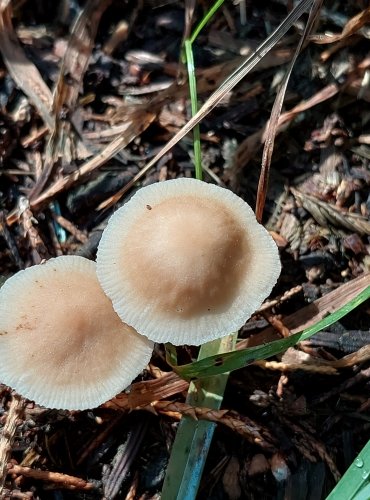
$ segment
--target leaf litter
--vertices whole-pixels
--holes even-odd
[[[289,2],[273,1],[266,7],[247,4],[245,25],[236,6],[225,4],[194,44],[198,91],[202,105],[195,119],[189,119],[188,89],[180,74],[179,55],[186,18],[181,4],[98,2],[62,2],[67,12],[43,8],[46,2],[23,2],[23,8],[4,0],[0,6],[2,65],[0,69],[0,235],[1,279],[51,256],[74,252],[94,258],[100,235],[113,209],[126,201],[138,185],[193,174],[192,145],[187,133],[200,121],[206,181],[214,180],[232,188],[255,206],[262,158],[269,171],[265,205],[259,195],[260,216],[279,244],[283,267],[281,279],[267,302],[240,331],[237,349],[260,345],[305,328],[347,302],[370,283],[369,194],[369,79],[368,36],[369,8],[349,4],[337,13],[334,3],[325,4],[305,41],[300,37],[307,24],[292,13],[285,33],[269,38],[274,29],[289,15]],[[1,425],[5,425],[0,444],[0,466],[9,473],[3,476],[5,498],[51,498],[55,489],[65,498],[131,498],[154,498],[159,494],[177,423],[182,414],[218,423],[198,498],[295,498],[296,489],[323,499],[368,439],[369,329],[369,305],[364,304],[334,325],[275,359],[263,360],[231,374],[221,411],[189,406],[184,402],[189,384],[170,369],[161,346],[157,346],[151,365],[129,390],[95,411],[78,413],[49,411],[25,402],[23,417],[19,412],[19,400],[2,386]],[[196,350],[185,347],[178,352],[180,366],[196,359]],[[300,39],[305,46],[291,66],[290,79],[286,67],[293,59]],[[202,18],[202,7],[194,3],[193,19]],[[314,473],[320,478],[315,485],[303,479]],[[260,45],[265,55],[261,62],[254,51]],[[9,442],[6,429],[14,427],[13,442]],[[137,427],[131,411],[143,419]],[[302,13],[312,6],[312,1],[302,4]],[[278,112],[270,117],[275,98]],[[130,436],[140,436],[136,448]]]

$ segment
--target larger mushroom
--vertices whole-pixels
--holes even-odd
[[[112,216],[104,233],[98,249],[97,268],[98,279],[121,319],[152,340],[159,342],[170,342],[176,345],[187,344],[197,345],[225,335],[239,329],[270,293],[280,273],[280,264],[277,247],[265,228],[258,223],[252,210],[243,200],[230,191],[198,180],[183,178],[150,185],[141,189],[121,208]]]
[[[153,344],[130,327],[122,322],[113,309],[111,303],[102,290],[97,280],[95,263],[78,256],[63,256],[51,260],[42,265],[32,267],[18,273],[6,281],[0,291],[0,382],[10,386],[25,397],[49,408],[80,410],[97,407],[127,387],[148,363],[152,354]]]

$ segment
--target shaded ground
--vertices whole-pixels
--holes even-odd
[[[92,259],[109,214],[132,195],[137,186],[175,177],[193,175],[191,136],[182,140],[130,190],[119,193],[172,136],[188,121],[189,107],[185,70],[178,62],[184,27],[183,3],[88,1],[72,37],[67,33],[77,12],[82,10],[77,2],[62,2],[60,8],[47,0],[1,3],[0,130],[0,273],[4,277],[51,256],[74,252]],[[334,294],[344,284],[370,271],[370,228],[369,29],[370,10],[359,0],[339,9],[339,2],[325,2],[316,33],[295,66],[286,95],[274,151],[264,222],[280,247],[283,273],[269,300],[278,299],[252,317],[240,334],[246,345],[255,345],[284,333],[285,316],[295,315],[299,327],[301,308],[330,292]],[[370,320],[368,303],[297,350],[290,350],[276,366],[251,366],[231,374],[222,408],[232,410],[218,425],[198,498],[216,499],[259,498],[323,499],[369,438],[369,363],[353,356],[345,367],[335,368],[330,363],[370,343]],[[133,389],[131,401],[123,396],[125,412],[108,407],[80,413],[49,411],[28,404],[10,453],[13,469],[6,482],[8,498],[62,499],[83,498],[155,498],[160,492],[169,453],[188,386],[169,373],[162,346],[157,347],[151,365]],[[261,161],[261,140],[277,89],[297,45],[304,24],[301,20],[247,77],[200,123],[205,180],[228,186],[254,206]],[[246,24],[242,26],[240,8],[227,1],[193,45],[202,102],[287,15],[285,2],[246,3]],[[128,408],[162,399],[171,402],[152,411],[128,412]],[[1,412],[6,413],[11,395],[3,386]],[[188,363],[197,351],[183,348],[181,362]],[[209,3],[199,2],[194,17],[199,20]],[[35,469],[72,476],[34,476]],[[309,368],[298,367],[308,355],[312,356]],[[60,81],[54,96],[49,91]]]

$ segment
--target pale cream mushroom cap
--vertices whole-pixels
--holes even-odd
[[[74,410],[82,410],[96,407],[108,400],[127,387],[149,362],[154,344],[122,322],[113,309],[110,301],[103,292],[97,279],[95,263],[79,256],[62,256],[50,260],[44,264],[31,267],[9,278],[0,290],[0,382],[10,386],[23,396],[45,407]]]
[[[97,275],[103,289],[113,302],[113,306],[121,319],[137,329],[140,333],[157,342],[170,342],[176,345],[186,344],[197,345],[226,335],[239,329],[270,293],[280,273],[281,268],[277,248],[273,240],[263,226],[258,223],[252,210],[242,199],[229,190],[194,179],[183,178],[150,185],[139,190],[126,204],[113,214],[104,232],[98,249],[97,262]]]

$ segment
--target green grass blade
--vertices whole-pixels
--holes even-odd
[[[370,286],[369,286],[345,305],[338,310],[329,315],[314,325],[287,338],[271,342],[265,345],[249,348],[220,355],[215,355],[190,364],[173,367],[174,371],[187,380],[191,380],[199,378],[208,377],[241,368],[257,360],[265,359],[283,352],[288,348],[293,346],[297,343],[309,338],[323,329],[331,325],[346,315],[366,300],[370,298]]]
[[[215,428],[215,424],[207,421],[195,421],[184,415],[180,423],[173,446],[165,478],[161,496],[162,500],[194,500],[197,494],[203,470]],[[204,406],[215,409],[219,409],[221,405],[228,375],[224,373],[199,382],[190,384],[186,403],[196,406]],[[184,46],[188,75],[191,103],[192,117],[198,112],[198,102],[194,62],[192,48],[192,44],[201,30],[213,15],[223,2],[223,0],[217,0],[198,25],[190,40],[185,40]],[[237,339],[237,334],[233,334],[203,345],[199,351],[198,360],[233,350]],[[202,180],[201,147],[199,126],[195,125],[193,133],[195,173],[197,179]],[[172,361],[177,357],[172,348],[167,348],[167,357]]]
[[[215,427],[214,423],[203,421],[197,421],[185,416],[181,420],[172,449],[161,495],[162,500],[193,500],[196,496]],[[186,402],[191,405],[216,409],[220,409],[227,380],[228,374],[224,373],[219,376],[215,376],[190,384]],[[233,334],[203,345],[200,350],[198,359],[220,353],[232,350],[235,346],[237,335]]]
[[[191,44],[195,41],[198,36],[200,32],[208,22],[213,16],[219,8],[224,2],[224,0],[217,0],[210,9],[204,16],[195,29],[193,33],[190,38],[190,42]]]
[[[369,482],[370,474],[370,440],[365,446],[329,495],[326,500],[370,500],[370,486]]]
[[[184,45],[185,50],[186,60],[188,75],[189,87],[191,102],[191,107],[192,117],[196,114],[198,110],[198,102],[196,82],[194,62],[191,42],[189,40],[185,40]],[[195,177],[200,180],[203,178],[201,156],[200,130],[199,125],[196,125],[193,130],[194,163],[195,165]]]

